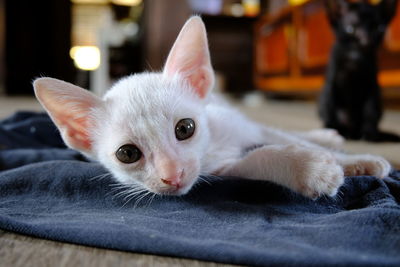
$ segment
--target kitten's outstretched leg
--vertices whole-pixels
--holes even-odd
[[[348,176],[371,175],[379,178],[383,178],[387,176],[391,170],[391,166],[389,162],[382,157],[374,155],[367,155],[369,154],[361,155],[348,155],[337,153],[335,153],[335,156],[340,165],[343,167],[344,173],[347,177]]]
[[[341,149],[343,146],[345,139],[339,134],[337,130],[324,128],[325,129],[315,129],[310,131],[300,132],[293,132],[295,135],[308,141],[319,145],[325,147],[333,149]]]
[[[334,155],[337,161],[343,168],[344,172],[346,176],[367,175],[371,175],[379,177],[383,177],[387,176],[391,168],[389,163],[383,158],[379,156],[369,155],[349,155],[335,151],[332,151],[314,143],[301,138],[298,136],[291,135],[284,132],[269,128],[265,127],[264,126],[263,130],[267,140],[272,140],[272,143],[281,144],[283,145],[288,144],[295,144],[304,147],[311,150],[315,150],[315,153],[322,151],[326,153],[330,153]]]
[[[219,174],[245,177],[250,179],[271,181],[287,187],[308,197],[312,198],[316,198],[324,194],[334,196],[342,184],[344,179],[343,170],[336,160],[332,153],[322,150],[318,150],[297,145],[271,145],[259,148],[252,151],[243,158],[230,166],[228,166]]]

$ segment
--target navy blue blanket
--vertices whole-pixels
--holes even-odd
[[[239,264],[278,266],[287,265],[310,266],[400,266],[400,172],[392,171],[391,176],[382,180],[371,177],[349,177],[336,198],[324,197],[316,201],[312,201],[279,186],[266,182],[230,179],[201,184],[184,197],[167,197],[145,198],[138,202],[117,194],[122,190],[109,176],[100,176],[107,173],[99,164],[85,160],[79,153],[65,148],[55,128],[45,115],[26,113],[20,113],[0,123],[0,228],[6,230],[48,239],[113,249]]]

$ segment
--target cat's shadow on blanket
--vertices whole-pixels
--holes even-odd
[[[135,207],[147,207],[159,201],[164,202],[195,202],[201,204],[208,205],[206,204],[215,205],[215,201],[222,202],[228,202],[233,201],[250,205],[255,204],[262,204],[283,201],[287,203],[288,199],[302,198],[306,201],[313,201],[310,199],[302,196],[286,188],[267,181],[256,181],[234,177],[223,177],[225,178],[204,182],[200,182],[193,187],[187,194],[180,196],[165,196],[157,195],[149,194],[141,199],[146,193],[146,191],[134,197],[125,197],[129,194],[123,194],[124,188],[112,190],[115,185],[115,181],[111,178],[101,181],[100,187],[111,188],[111,191],[106,193],[106,197],[111,198],[116,205],[121,205],[128,208]],[[108,183],[108,186],[103,185]]]
[[[119,192],[109,193],[105,194],[113,199],[114,205],[124,209],[146,209],[162,205],[167,212],[170,202],[181,203],[182,207],[189,203],[193,203],[197,206],[201,206],[205,207],[210,211],[231,213],[232,212],[258,213],[267,208],[269,213],[274,212],[268,208],[281,203],[285,206],[291,207],[298,212],[312,212],[317,210],[329,213],[341,210],[349,210],[360,209],[366,206],[371,202],[370,195],[377,190],[382,190],[381,184],[383,181],[374,177],[348,177],[344,185],[339,191],[338,195],[334,197],[322,196],[315,200],[305,197],[282,186],[266,181],[260,181],[244,179],[237,177],[225,177],[211,181],[198,183],[188,194],[181,196],[147,196],[142,199],[140,195],[136,197],[127,199],[122,195],[116,196]],[[237,208],[227,203],[238,203]],[[307,211],[303,209],[305,203],[307,207]],[[115,183],[111,180],[105,183]],[[279,215],[284,215],[281,210]]]
[[[111,198],[115,205],[125,209],[146,209],[161,205],[167,210],[170,202],[180,203],[184,206],[187,203],[195,203],[196,206],[203,206],[210,210],[217,210],[222,213],[226,207],[226,212],[232,212],[232,206],[225,204],[234,202],[238,204],[238,209],[234,212],[240,212],[245,205],[248,209],[247,212],[251,210],[257,211],[261,206],[273,205],[279,203],[285,204],[292,203],[296,206],[306,203],[312,203],[316,205],[336,202],[337,197],[332,198],[324,196],[317,200],[313,200],[282,186],[266,181],[260,181],[245,179],[237,177],[223,177],[220,179],[216,179],[212,181],[200,182],[193,187],[186,195],[180,196],[164,196],[149,194],[145,196],[146,192],[133,197],[126,197],[128,194],[121,193],[124,189],[106,193],[106,196]],[[111,185],[115,183],[111,178],[107,183]]]

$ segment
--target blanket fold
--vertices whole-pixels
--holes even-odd
[[[378,179],[374,177],[348,177],[336,198],[322,197],[314,202],[273,183],[229,178],[198,184],[189,194],[182,197],[163,197],[151,195],[134,196],[116,182],[100,164],[89,161],[73,150],[65,148],[54,126],[46,115],[23,112],[0,122],[0,228],[6,230],[48,239],[118,250],[173,256],[228,263],[265,266],[297,265],[302,266],[400,266],[400,172],[393,170],[389,177]]]

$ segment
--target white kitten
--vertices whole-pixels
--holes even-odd
[[[187,193],[201,174],[230,175],[270,181],[283,185],[306,196],[314,198],[322,194],[335,195],[344,178],[344,174],[355,175],[366,174],[382,177],[387,175],[390,169],[389,163],[381,157],[366,155],[346,155],[331,151],[316,144],[336,145],[341,139],[331,131],[312,132],[308,134],[291,134],[263,126],[249,120],[219,99],[210,92],[214,82],[214,74],[211,66],[204,24],[199,17],[192,17],[183,27],[169,55],[163,73],[144,73],[130,76],[121,80],[110,89],[102,99],[83,89],[68,83],[50,78],[39,78],[34,82],[35,94],[60,130],[66,144],[101,162],[114,176],[121,183],[134,186],[139,185],[152,192],[159,194],[179,195]],[[307,139],[316,141],[311,143]]]

